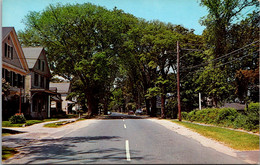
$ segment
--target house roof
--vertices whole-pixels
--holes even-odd
[[[2,39],[4,39],[14,28],[15,27],[2,27]]]
[[[55,87],[57,88],[57,92],[63,94],[67,94],[69,91],[70,83],[50,83],[50,88]]]
[[[223,106],[223,108],[233,108],[237,110],[244,110],[245,108],[245,104],[235,103],[225,103]]]
[[[28,66],[30,69],[33,68],[43,49],[43,47],[24,47],[22,48],[27,62],[28,64]]]
[[[19,41],[16,33],[14,27],[2,27],[2,42],[6,39],[9,34],[12,41],[14,44],[15,49],[16,49],[18,54],[17,54],[19,58],[18,58],[20,63],[22,67],[25,71],[25,72],[29,71],[28,65],[25,59],[24,53],[23,52]],[[11,66],[14,67],[15,67],[15,65]],[[19,72],[17,69],[16,72]],[[3,66],[5,65],[3,62]],[[8,64],[10,64],[9,62]]]

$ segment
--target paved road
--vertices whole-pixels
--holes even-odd
[[[88,126],[70,131],[60,131],[55,135],[43,137],[41,140],[34,141],[30,138],[19,139],[19,143],[30,144],[20,148],[22,153],[6,162],[8,164],[51,164],[107,164],[129,163],[138,164],[165,164],[163,163],[172,164],[246,164],[246,162],[219,152],[211,148],[204,147],[198,142],[190,138],[185,137],[173,132],[158,124],[149,120],[143,119],[128,119],[127,115],[121,116],[124,118],[118,117],[120,114],[112,114],[113,118],[116,116],[119,118],[115,119],[97,120]],[[4,137],[3,141],[13,141],[17,142],[18,139],[10,139],[10,137]]]

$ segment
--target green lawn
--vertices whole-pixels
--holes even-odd
[[[57,118],[53,118],[51,119],[37,120],[26,120],[26,123],[18,124],[11,124],[10,121],[2,121],[2,127],[23,127],[23,125],[28,126],[35,124],[41,123],[44,122],[58,120]]]
[[[59,127],[65,125],[66,121],[60,121],[62,122],[58,122],[46,124],[45,123],[44,127],[49,127],[54,128]]]
[[[259,148],[259,136],[239,131],[232,130],[218,127],[210,126],[204,126],[192,123],[182,122],[175,120],[170,120],[173,122],[184,126],[204,136],[218,141],[223,143],[232,148],[238,150],[258,150]]]
[[[9,148],[9,147],[2,146],[2,160],[5,160],[11,157],[15,154],[18,152],[13,148]]]

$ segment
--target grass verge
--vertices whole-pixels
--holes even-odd
[[[204,126],[192,123],[183,122],[172,120],[171,121],[178,124],[179,124],[188,128],[204,136],[218,141],[221,142],[230,147],[237,150],[258,150],[259,148],[259,136],[257,135],[250,134],[243,132],[232,130],[227,129],[218,127],[210,126]]]
[[[49,121],[53,121],[58,120],[57,118],[53,118],[51,119],[37,120],[26,120],[26,123],[18,124],[13,124],[9,122],[11,121],[2,121],[2,127],[18,127],[29,126],[31,125],[40,123]]]
[[[45,123],[44,127],[49,127],[54,128],[62,126],[69,123],[66,122],[68,121],[60,121],[62,122],[57,122],[46,124]]]
[[[2,146],[2,159],[3,161],[13,156],[13,155],[17,153],[17,152],[14,148],[10,148],[8,147]]]

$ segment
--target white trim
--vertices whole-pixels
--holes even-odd
[[[8,63],[4,61],[2,61],[2,64],[4,64],[10,67],[18,70],[25,73],[26,75],[27,73],[27,71],[23,70],[24,69],[18,68],[18,67]],[[8,69],[7,68],[7,70],[8,70]],[[15,71],[14,70],[14,72],[15,72]]]

